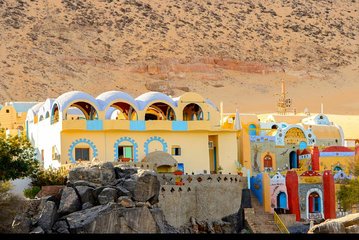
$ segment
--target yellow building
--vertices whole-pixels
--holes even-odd
[[[234,127],[230,128],[224,126],[220,120],[221,116],[220,111],[211,101],[195,93],[186,93],[181,96],[174,98],[158,92],[149,92],[134,98],[126,93],[118,91],[105,92],[95,98],[85,92],[73,91],[64,94],[55,99],[48,99],[43,103],[35,106],[27,112],[28,137],[37,151],[39,160],[44,164],[45,168],[52,166],[57,167],[63,164],[75,163],[80,160],[91,160],[95,157],[101,161],[126,161],[141,162],[147,154],[156,151],[162,151],[171,154],[176,161],[179,168],[183,168],[186,173],[209,173],[215,171],[221,166],[224,173],[236,173],[236,161],[238,161],[238,145],[237,138],[239,130]]]
[[[4,106],[0,105],[0,128],[2,128],[6,130],[6,134],[9,135],[14,135],[18,134],[24,130],[25,128],[25,122],[27,114],[27,111],[37,103],[34,102],[6,102]]]

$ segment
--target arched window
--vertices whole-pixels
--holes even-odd
[[[43,121],[44,119],[43,115],[40,115],[39,120],[39,121]]]
[[[309,213],[316,213],[321,212],[321,200],[319,194],[317,192],[313,192],[309,195],[308,199],[309,205]]]
[[[51,112],[51,124],[57,123],[59,120],[59,108],[57,104],[54,104],[54,105]]]
[[[48,111],[47,110],[45,117],[45,119],[49,118],[49,114],[50,115]]]
[[[264,167],[267,168],[272,168],[272,158],[268,153],[266,156],[265,154],[264,161]]]
[[[334,171],[339,172],[337,171],[342,171],[342,168],[339,166],[335,166],[333,170]]]
[[[255,124],[251,124],[249,127],[249,134],[250,136],[254,136],[257,135],[256,130],[256,125]]]
[[[70,105],[70,106],[67,111],[66,111],[64,120],[71,119],[80,119],[93,120],[98,119],[98,115],[96,109],[90,104],[86,102],[83,102],[79,101],[81,102],[76,102]],[[78,111],[76,114],[76,109],[81,111],[81,114],[79,115],[80,112]],[[70,115],[75,115],[75,117],[71,116],[69,119]]]
[[[203,112],[200,106],[194,103],[189,103],[191,104],[186,105],[184,109],[183,110],[183,119],[184,121],[199,120],[203,120]]]
[[[271,129],[278,129],[278,126],[276,125],[272,125]]]
[[[150,105],[147,109],[145,115],[145,120],[176,120],[175,112],[174,111],[168,104],[160,102]]]
[[[138,118],[137,113],[133,107],[129,104],[124,102],[115,102],[117,103],[113,103],[110,107],[116,108],[118,110],[114,112],[116,115],[115,119],[120,120],[137,120]]]

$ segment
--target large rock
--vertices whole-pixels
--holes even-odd
[[[106,188],[101,191],[101,192],[98,196],[98,200],[100,204],[104,205],[110,202],[116,202],[116,201],[118,197],[117,190],[112,188]]]
[[[93,193],[94,189],[92,187],[86,186],[77,186],[76,188],[80,196],[81,204],[87,203],[88,202],[92,204],[95,204],[95,198]]]
[[[124,208],[115,203],[111,203],[106,205],[101,205],[88,209],[80,211],[68,215],[64,218],[68,223],[70,233],[158,233],[156,223],[148,208]]]
[[[123,178],[126,179],[131,177],[131,175],[136,174],[138,170],[137,169],[137,168],[118,167],[115,167],[114,170],[115,170],[116,178],[119,179]]]
[[[154,204],[158,202],[159,191],[160,187],[160,183],[155,172],[153,171],[140,169],[136,174],[131,175],[131,179],[126,179],[122,186],[129,190],[132,195],[133,199],[140,202],[144,202],[148,201],[152,204]]]
[[[29,233],[32,223],[31,219],[30,218],[27,213],[23,213],[15,216],[13,221],[12,224],[12,232],[15,233]]]
[[[342,233],[351,232],[356,229],[359,229],[351,226],[358,226],[359,224],[359,213],[355,213],[357,214],[350,214],[344,217],[343,217],[336,219],[327,220],[324,222],[314,226],[307,232],[309,233]]]
[[[57,217],[57,212],[56,203],[52,201],[47,201],[45,204],[44,208],[42,210],[39,218],[37,223],[45,232],[49,232],[51,229]]]
[[[73,183],[81,180],[85,180],[92,183],[96,184],[107,185],[112,183],[115,179],[115,172],[113,164],[109,162],[100,165],[96,165],[89,167],[81,167],[75,168],[70,170],[69,175],[69,181]]]
[[[59,215],[66,215],[73,212],[77,211],[81,209],[81,204],[77,194],[73,188],[71,187],[65,187],[62,194],[58,211]]]

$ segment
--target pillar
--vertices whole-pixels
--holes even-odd
[[[295,171],[289,170],[286,175],[286,185],[288,197],[288,204],[289,212],[296,215],[296,221],[300,221],[300,211],[299,204],[298,181],[298,177]]]
[[[324,218],[327,219],[335,219],[336,217],[336,213],[335,194],[334,178],[331,171],[332,170],[325,170],[323,174],[323,188],[324,192],[323,194],[324,214]]]
[[[319,171],[319,162],[320,154],[319,150],[317,146],[314,146],[313,150],[312,151],[312,170],[315,171]]]

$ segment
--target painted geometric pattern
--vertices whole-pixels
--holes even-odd
[[[97,157],[98,153],[98,151],[94,143],[88,139],[82,138],[75,140],[70,146],[69,150],[68,151],[68,156],[70,160],[72,163],[76,163],[76,161],[73,156],[73,151],[76,145],[78,145],[80,143],[85,143],[89,145],[93,151],[93,157]]]
[[[168,146],[164,139],[160,137],[156,136],[148,138],[144,144],[144,149],[145,155],[147,155],[149,150],[148,147],[149,143],[151,143],[153,141],[157,141],[161,142],[161,143],[163,147],[163,152],[167,152]]]
[[[116,141],[114,145],[114,158],[116,162],[118,158],[118,147],[121,143],[126,141],[132,143],[133,147],[134,155],[134,162],[137,162],[138,160],[138,145],[135,141],[135,140],[129,137],[122,137]]]

